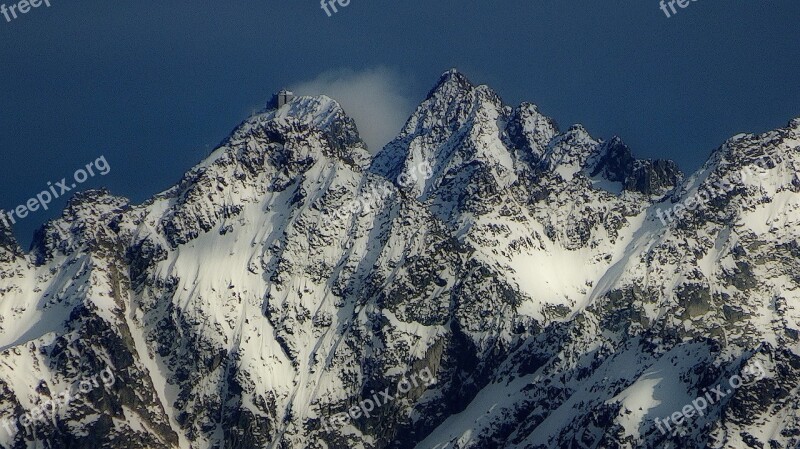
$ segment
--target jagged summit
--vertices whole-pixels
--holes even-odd
[[[366,153],[366,145],[359,136],[355,121],[349,117],[337,101],[325,95],[317,96],[300,96],[294,97],[279,109],[268,109],[250,117],[237,127],[215,152],[219,154],[218,150],[239,147],[248,142],[257,143],[253,140],[262,140],[258,146],[263,148],[263,138],[282,145],[286,136],[307,133],[313,134],[320,133],[319,137],[325,141],[325,149],[352,163],[365,164],[368,157]]]
[[[630,148],[619,137],[615,136],[601,145],[594,154],[588,168],[592,177],[600,175],[609,181],[622,183],[624,189],[638,192],[650,196],[661,196],[677,186],[683,178],[683,174],[673,161],[665,160],[636,160],[632,155]]]
[[[31,252],[37,264],[42,264],[51,259],[57,253],[68,256],[82,249],[91,249],[114,233],[114,225],[130,207],[130,202],[127,198],[111,195],[107,189],[93,189],[76,193],[68,202],[61,216],[50,220],[35,232],[31,245]]]
[[[760,134],[745,133],[737,134],[713,151],[700,173],[705,173],[713,171],[746,171],[754,169],[761,171],[770,170],[782,161],[795,158],[800,152],[800,128],[796,125],[800,122],[800,118],[789,121],[786,127],[780,128]]]
[[[297,124],[322,129],[344,126],[340,122],[352,122],[351,118],[347,116],[340,104],[336,100],[324,95],[317,96],[299,96],[293,97],[280,108],[269,108],[249,118],[233,132],[234,136],[249,132],[252,127],[272,121],[279,121],[283,122],[294,120]]]
[[[425,98],[430,99],[440,93],[444,92],[469,91],[475,87],[466,76],[460,72],[456,68],[452,68],[442,74],[437,82],[431,90],[430,90]]]
[[[502,103],[498,95],[486,86],[475,86],[463,75],[454,69],[443,74],[438,82],[429,93],[426,98],[416,109],[403,128],[398,139],[408,138],[416,134],[432,131],[440,134],[452,132],[469,119],[473,111],[482,104],[490,103],[499,107]]]
[[[505,105],[497,94],[487,86],[475,86],[461,73],[453,69],[444,73],[408,121],[398,137],[377,154],[372,165],[372,170],[387,178],[408,177],[415,166],[425,162],[435,168],[433,179],[417,180],[411,190],[419,200],[447,201],[437,208],[453,218],[453,209],[464,211],[454,200],[462,195],[449,190],[458,184],[449,183],[449,178],[462,178],[463,182],[489,183],[476,189],[489,192],[507,189],[513,185],[524,185],[533,190],[529,195],[536,197],[543,193],[537,182],[555,175],[568,182],[577,173],[585,173],[598,187],[619,184],[619,191],[637,192],[650,196],[663,195],[677,184],[682,177],[677,165],[670,161],[647,161],[634,159],[629,148],[613,137],[610,144],[594,139],[582,125],[573,125],[561,133],[555,121],[541,113],[534,104],[524,103],[514,109]]]

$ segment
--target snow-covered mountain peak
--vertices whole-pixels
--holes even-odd
[[[336,100],[324,95],[319,96],[300,96],[292,99],[282,107],[266,112],[269,119],[285,119],[294,118],[299,120],[303,123],[307,123],[315,127],[324,128],[331,125],[334,121],[344,119],[345,113],[340,104]]]
[[[543,157],[543,165],[547,170],[557,173],[565,180],[570,180],[572,176],[587,167],[588,160],[596,150],[599,142],[592,138],[583,126],[579,124],[574,124],[567,131],[554,137],[550,143]]]
[[[460,92],[469,92],[475,87],[471,81],[463,74],[453,67],[443,73],[435,85],[428,93],[426,97],[428,100],[438,96],[444,96],[448,95],[453,96]]]
[[[462,74],[454,69],[444,73],[437,84],[428,94],[426,98],[417,108],[407,122],[400,134],[400,138],[411,137],[433,131],[444,137],[451,134],[469,122],[479,110],[489,108],[502,109],[503,105],[498,95],[486,86],[475,86]]]
[[[738,171],[751,169],[755,167],[762,169],[770,169],[785,160],[797,160],[800,155],[800,128],[796,125],[800,124],[800,119],[796,119],[789,122],[787,126],[760,134],[739,134],[729,139],[712,153],[709,159],[704,166],[703,171]]]
[[[553,119],[542,114],[535,104],[524,102],[518,107],[514,109],[505,132],[510,146],[518,149],[524,153],[529,163],[535,165],[539,163],[552,139],[559,133],[558,125]]]
[[[476,173],[475,168],[479,165],[485,165],[486,172],[495,183],[505,188],[512,184],[516,178],[512,155],[503,143],[503,134],[512,109],[504,106],[499,96],[487,86],[475,86],[463,75],[457,71],[452,70],[445,73],[423,102],[415,110],[398,137],[377,154],[373,163],[372,170],[390,179],[411,178],[415,182],[407,188],[416,197],[422,199],[430,197],[444,183],[452,184],[448,180],[466,175],[465,182]],[[433,168],[432,177],[420,177],[417,172],[422,165]]]
[[[189,171],[178,185],[159,196],[162,204],[150,208],[155,211],[168,210],[155,226],[173,248],[208,231],[225,219],[239,215],[248,204],[260,203],[276,192],[281,192],[291,187],[298,188],[308,175],[320,176],[313,168],[323,166],[335,170],[342,169],[361,173],[369,166],[371,158],[353,120],[345,114],[339,103],[325,96],[312,97],[298,97],[280,108],[268,110],[247,119],[205,160]]]
[[[307,130],[320,132],[331,141],[332,145],[338,147],[347,146],[352,147],[356,146],[366,150],[366,146],[359,136],[355,121],[348,116],[337,101],[324,95],[318,96],[302,96],[296,97],[280,108],[270,108],[250,117],[237,127],[223,144],[235,144],[243,142],[258,133],[280,139],[278,135]]]

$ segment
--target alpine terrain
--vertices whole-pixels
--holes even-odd
[[[507,106],[495,92],[452,69],[444,74],[392,142],[372,156],[346,112],[330,97],[298,97],[250,117],[172,188],[139,205],[100,189],[75,195],[60,217],[40,228],[28,253],[21,249],[8,228],[0,229],[0,441],[2,448],[219,449],[321,449],[794,448],[800,444],[800,118],[763,135],[739,134],[718,147],[698,172],[686,178],[672,161],[637,159],[619,137],[599,141],[579,124],[563,129],[531,103]]]

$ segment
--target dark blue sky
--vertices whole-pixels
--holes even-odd
[[[795,0],[699,0],[667,19],[655,0],[514,0],[492,2],[354,0],[332,17],[327,17],[316,0],[148,1],[51,0],[51,6],[34,9],[10,23],[0,16],[0,150],[2,160],[0,208],[11,209],[103,154],[113,169],[108,175],[88,180],[81,188],[104,187],[139,202],[168,187],[276,89],[314,78],[326,71],[345,69],[357,72],[382,67],[396,74],[406,95],[417,104],[445,69],[456,66],[475,82],[491,85],[510,104],[531,100],[564,127],[581,122],[598,139],[620,134],[639,157],[675,159],[687,172],[697,169],[713,148],[738,132],[760,132],[782,126],[800,114],[800,3]],[[34,229],[53,215],[37,211],[16,225],[16,233],[26,246]]]

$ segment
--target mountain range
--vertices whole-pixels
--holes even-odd
[[[800,176],[800,117],[774,132],[735,135],[714,151],[700,171],[686,177],[672,161],[637,159],[621,138],[595,139],[579,124],[562,129],[530,102],[510,107],[492,90],[453,70],[445,72],[393,141],[372,156],[343,107],[327,96],[298,97],[279,108],[268,108],[242,122],[208,157],[186,173],[175,186],[140,205],[101,189],[75,194],[61,215],[40,228],[29,251],[22,251],[9,228],[0,228],[0,421],[0,446],[5,448],[220,449],[331,449],[784,448],[800,446]],[[716,388],[756,367],[762,375],[730,390],[693,416],[661,423]],[[112,372],[114,380],[83,389],[86,378]],[[53,406],[67,391],[73,398]]]

